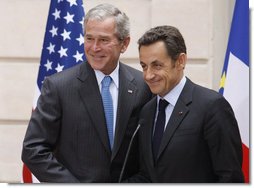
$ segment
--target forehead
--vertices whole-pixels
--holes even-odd
[[[113,17],[110,17],[103,20],[95,19],[90,19],[86,22],[85,27],[85,34],[92,34],[90,35],[103,34],[111,35],[115,34],[116,29],[116,25],[115,21]]]
[[[141,60],[145,60],[154,61],[159,59],[170,58],[168,55],[166,48],[166,47],[163,41],[160,41],[153,43],[149,45],[145,45],[140,47],[139,53],[140,57]]]

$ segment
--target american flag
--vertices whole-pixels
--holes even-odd
[[[49,76],[56,73],[69,68],[85,60],[84,49],[84,28],[83,30],[84,15],[83,0],[51,0],[45,34],[39,69],[33,106],[34,110],[36,107],[37,100],[40,94],[41,87],[46,76]],[[35,180],[37,181],[32,175],[28,168],[24,164],[23,169],[23,183],[31,183]]]

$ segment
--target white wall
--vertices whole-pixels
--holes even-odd
[[[49,5],[50,0],[0,0],[0,109],[0,182],[19,182],[22,178],[22,163],[20,159],[21,146],[24,135],[31,112],[34,91],[45,29]],[[114,4],[127,13],[131,21],[131,44],[128,50],[122,57],[122,61],[129,64],[135,68],[140,69],[139,64],[137,46],[137,39],[149,28],[157,25],[166,24],[173,25],[179,28],[185,38],[189,58],[186,70],[186,75],[194,81],[204,86],[218,90],[220,77],[222,69],[233,7],[235,0],[134,0],[84,0],[85,7],[85,11],[98,4],[104,2],[108,2]]]

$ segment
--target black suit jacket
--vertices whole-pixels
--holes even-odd
[[[142,106],[152,97],[149,88],[144,82],[141,72],[121,63],[119,69],[119,92],[114,147],[111,152],[109,143],[102,101],[97,81],[93,70],[87,62],[81,64],[45,79],[37,105],[37,107],[32,114],[24,140],[23,144],[22,159],[34,175],[42,182],[117,182],[130,139],[137,125],[139,113]],[[137,145],[134,144],[127,168],[125,172],[125,178],[137,172],[138,164]]]
[[[238,126],[232,109],[227,101],[221,95],[214,91],[204,88],[193,83],[188,78],[173,111],[164,133],[156,160],[153,158],[152,149],[152,139],[154,122],[156,111],[156,97],[145,105],[141,113],[141,127],[139,136],[140,140],[140,148],[142,167],[140,173],[129,180],[129,182],[141,182],[146,180],[154,182],[182,183],[211,182],[244,182],[243,175],[241,170],[242,160],[242,152],[241,141]]]

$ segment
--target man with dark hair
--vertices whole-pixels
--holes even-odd
[[[199,86],[183,75],[187,59],[185,42],[181,34],[177,28],[170,26],[158,26],[148,31],[138,40],[140,61],[143,71],[143,77],[153,93],[157,95],[143,107],[140,117],[141,127],[139,134],[139,142],[141,158],[141,166],[140,173],[127,180],[130,182],[156,182],[181,183],[236,182],[243,182],[244,180],[241,168],[242,164],[242,153],[241,140],[237,122],[235,118],[234,113],[230,105],[223,96],[212,90]]]

